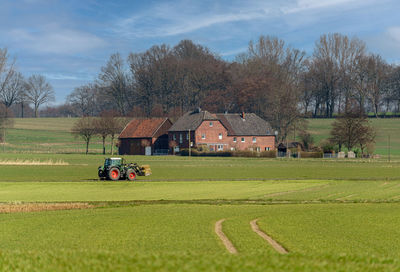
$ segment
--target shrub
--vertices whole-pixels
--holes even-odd
[[[260,158],[261,157],[268,158],[276,158],[277,156],[277,151],[275,150],[272,150],[268,151],[263,151],[259,153]]]
[[[321,158],[323,157],[323,153],[321,152],[306,152],[302,151],[301,153],[300,151],[300,158]]]

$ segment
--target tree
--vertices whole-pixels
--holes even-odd
[[[103,111],[100,116],[95,122],[95,132],[102,137],[103,141],[103,154],[105,154],[105,140],[108,135],[110,135],[111,139],[111,153],[113,156],[114,150],[114,144],[115,136],[120,134],[122,130],[126,124],[124,119],[121,118],[117,112],[112,110],[107,110],[109,111]]]
[[[364,115],[360,115],[358,109],[346,113],[340,117],[335,120],[332,125],[331,133],[331,142],[339,146],[339,151],[341,151],[341,146],[344,145],[349,151],[358,145],[363,152],[366,146],[370,143],[375,141],[375,130],[371,126],[366,116]]]
[[[285,45],[284,41],[274,37],[268,37],[261,36],[257,42],[250,42],[248,52],[239,59],[244,69],[238,70],[241,74],[234,77],[238,92],[236,96],[238,107],[244,110],[248,110],[256,113],[267,119],[278,133],[279,141],[285,139],[291,129],[301,117],[300,106],[301,75],[305,67],[305,52],[297,50]]]
[[[80,137],[85,141],[86,145],[86,154],[88,154],[89,147],[89,143],[92,137],[96,134],[95,119],[92,117],[82,117],[75,123],[71,131],[72,134],[76,137]]]
[[[125,66],[125,62],[121,57],[119,53],[111,55],[111,56],[105,66],[101,68],[101,72],[98,81],[99,89],[103,97],[115,105],[115,109],[119,111],[123,115],[127,114],[128,110],[133,107],[133,103],[135,96],[131,94],[132,89],[129,80]]]
[[[0,104],[0,139],[2,140],[3,146],[3,151],[5,150],[6,138],[6,133],[7,129],[13,126],[14,122],[12,118],[11,119],[12,115],[11,111],[5,106],[6,105]]]
[[[41,75],[33,75],[28,78],[26,83],[26,87],[25,96],[27,102],[34,104],[34,114],[35,118],[38,117],[38,109],[41,105],[55,100],[54,96],[54,92],[52,86],[47,82],[45,77]]]
[[[93,116],[96,112],[97,98],[97,94],[95,85],[91,84],[87,84],[76,88],[73,91],[67,98],[67,102],[78,109],[78,115],[83,116]]]
[[[325,112],[325,117],[332,117],[336,107],[340,112],[340,106],[336,105],[344,99],[345,112],[350,106],[353,87],[354,68],[356,59],[365,54],[365,43],[356,38],[350,38],[344,35],[335,32],[334,34],[322,35],[315,45],[312,61],[311,69],[315,86],[320,93],[317,97],[322,98],[321,103],[315,103],[315,113],[320,106],[324,106]]]

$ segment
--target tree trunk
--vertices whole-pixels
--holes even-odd
[[[103,155],[105,155],[105,138],[106,137],[102,136],[103,146]]]
[[[111,138],[111,154],[112,156],[114,151],[113,146],[114,140],[114,136],[112,133]]]
[[[89,142],[89,140],[87,140],[86,143],[86,156],[88,154]]]

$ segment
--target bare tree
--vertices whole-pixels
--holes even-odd
[[[367,118],[364,114],[360,115],[358,109],[353,110],[349,111],[340,117],[336,119],[332,125],[331,133],[331,142],[338,145],[340,151],[343,144],[349,151],[358,145],[363,153],[365,148],[369,143],[375,142],[375,130],[371,126]]]
[[[5,105],[1,104],[0,105],[0,138],[2,141],[3,147],[3,151],[5,150],[6,140],[6,135],[7,129],[13,127],[14,123],[13,119],[10,117],[12,117],[12,113],[11,112]]]
[[[47,82],[45,77],[41,75],[33,75],[28,78],[26,83],[26,87],[25,96],[27,102],[34,105],[34,113],[35,118],[38,117],[38,108],[43,104],[49,102],[54,101],[54,92],[52,86]]]
[[[117,53],[112,55],[105,66],[101,68],[101,72],[99,76],[99,88],[103,96],[105,97],[115,105],[117,110],[124,116],[133,105],[132,100],[135,96],[130,95],[131,87],[129,82],[129,78],[127,74],[127,70],[124,62],[119,53]]]
[[[76,137],[80,137],[85,141],[86,145],[86,154],[88,154],[89,147],[89,143],[92,137],[96,134],[95,119],[92,117],[82,117],[75,123],[71,131],[72,134]]]
[[[78,109],[78,114],[81,116],[92,116],[96,113],[97,97],[96,86],[92,84],[88,84],[80,87],[75,88],[73,92],[67,97],[67,102]]]

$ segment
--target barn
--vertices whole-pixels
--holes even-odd
[[[122,131],[119,137],[119,155],[147,155],[168,154],[168,129],[172,126],[172,122],[167,118],[153,118],[141,119],[137,118],[130,121]]]

